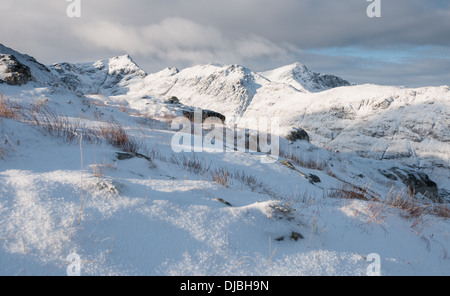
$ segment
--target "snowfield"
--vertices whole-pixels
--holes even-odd
[[[338,77],[313,73],[299,63],[264,73],[257,73],[238,65],[201,65],[182,70],[168,68],[158,73],[148,74],[138,67],[128,55],[87,64],[61,63],[46,67],[32,58],[0,45],[0,54],[14,55],[20,63],[30,68],[32,77],[25,85],[0,84],[0,275],[67,275],[71,253],[81,258],[80,275],[288,275],[301,276],[324,275],[367,275],[373,262],[368,260],[371,254],[379,254],[381,275],[450,275],[450,214],[446,203],[449,199],[450,139],[450,91],[448,86],[412,89],[371,85],[353,85]],[[227,124],[238,124],[247,129],[256,129],[255,118],[279,118],[280,155],[240,149],[227,142],[228,151],[174,152],[172,143],[180,130],[171,126],[191,106],[223,113]],[[285,138],[295,126],[308,132],[310,140],[289,141]],[[180,103],[167,101],[176,96]]]

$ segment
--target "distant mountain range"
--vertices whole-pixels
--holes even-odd
[[[84,64],[61,63],[45,66],[29,56],[0,45],[0,82],[15,84],[33,83],[76,93],[82,96],[97,95],[123,97],[131,99],[152,99],[155,104],[165,102],[168,98],[175,97],[184,105],[216,111],[224,115],[229,123],[241,123],[251,128],[255,126],[254,118],[279,118],[281,126],[280,135],[286,136],[295,128],[304,129],[309,135],[312,144],[334,151],[349,152],[375,159],[397,159],[403,164],[423,170],[444,185],[442,189],[450,191],[449,177],[450,163],[450,90],[448,86],[411,89],[400,87],[369,85],[355,85],[337,76],[319,74],[311,71],[304,65],[297,63],[262,73],[255,72],[241,65],[224,65],[214,64],[198,65],[181,70],[168,68],[156,73],[147,74],[127,55]]]

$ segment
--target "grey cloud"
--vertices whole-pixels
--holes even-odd
[[[153,72],[167,66],[185,67],[197,63],[213,62],[240,63],[260,71],[299,61],[309,66],[312,70],[340,75],[347,79],[386,84],[448,84],[448,70],[441,66],[448,64],[450,41],[448,34],[450,27],[450,3],[439,0],[382,0],[382,19],[369,19],[366,14],[367,0],[282,0],[278,1],[266,0],[130,0],[126,1],[108,0],[82,0],[82,19],[69,19],[66,15],[67,0],[2,0],[0,7],[0,43],[32,55],[44,63],[64,61],[83,62],[129,53],[146,71]],[[431,57],[417,57],[400,67],[394,63],[351,56],[333,56],[308,54],[304,50],[322,48],[356,47],[374,50],[397,47],[404,51],[417,46],[434,46],[446,49],[442,51],[441,58]]]
[[[171,62],[176,61],[188,61],[192,63],[225,62],[242,61],[246,58],[258,58],[262,56],[279,55],[287,52],[283,48],[257,35],[252,35],[247,38],[242,38],[235,39],[229,38],[216,28],[211,26],[204,26],[183,18],[177,17],[164,19],[161,22],[144,26],[132,26],[106,21],[97,21],[74,27],[75,34],[86,44],[106,48],[110,50],[121,51],[150,58],[163,59]]]

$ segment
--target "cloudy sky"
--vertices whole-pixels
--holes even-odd
[[[71,2],[67,0],[2,0],[0,6],[0,43],[24,53],[30,54],[43,63],[50,64],[63,61],[76,62],[88,62],[129,53],[146,72],[156,72],[168,66],[182,68],[201,63],[243,64],[255,71],[263,71],[300,61],[316,72],[334,74],[356,83],[374,83],[386,85],[401,85],[413,87],[432,85],[450,85],[450,0],[381,0],[381,18],[368,18],[366,11],[371,2],[364,0],[187,0],[80,0],[81,18],[68,18],[66,11]]]

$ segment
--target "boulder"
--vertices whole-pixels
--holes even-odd
[[[14,55],[4,54],[0,54],[0,82],[6,83],[10,85],[23,85],[32,80],[31,71],[29,67],[20,63]]]
[[[317,183],[321,183],[321,179],[316,175],[313,174],[309,174],[309,178],[310,182],[314,184]]]
[[[293,127],[291,132],[287,137],[286,135],[286,139],[292,142],[294,142],[298,140],[302,140],[310,142],[310,138],[308,134],[304,129],[298,128]]]
[[[209,110],[202,110],[202,122],[203,122],[208,118],[217,118],[221,120],[223,124],[226,120],[226,117],[223,115],[217,112]],[[189,120],[194,121],[195,117],[195,109],[190,107],[188,108],[186,108],[182,111],[184,116],[189,119]]]
[[[169,104],[176,105],[180,104],[180,103],[179,99],[175,96],[173,96],[166,102]]]
[[[298,241],[300,239],[304,239],[304,236],[301,234],[297,232],[295,232],[293,231],[290,236],[291,239],[295,241]]]
[[[421,194],[432,201],[438,203],[444,203],[440,196],[437,184],[430,179],[428,175],[422,172],[397,168],[395,167],[390,169],[405,185],[407,189],[408,194],[413,197],[416,197],[417,194]]]

